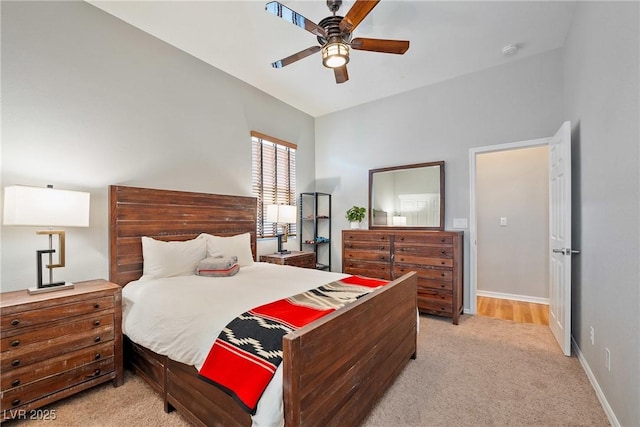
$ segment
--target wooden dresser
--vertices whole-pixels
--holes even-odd
[[[316,267],[316,256],[314,252],[292,251],[287,254],[280,254],[276,253],[267,255],[263,255],[259,258],[261,262],[265,262],[282,265],[287,265],[315,269]]]
[[[2,413],[2,420],[27,417],[33,410],[101,383],[112,380],[115,387],[123,384],[122,325],[121,287],[102,279],[76,283],[73,289],[30,295],[24,290],[0,293],[1,341],[1,360],[0,389]]]
[[[342,264],[344,273],[362,275],[389,280],[395,279],[410,271],[416,271],[418,275],[418,307],[421,312],[452,318],[454,324],[458,324],[459,316],[463,309],[463,232],[439,231],[368,230],[342,230]]]

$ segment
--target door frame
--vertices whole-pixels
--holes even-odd
[[[526,148],[549,145],[551,137],[542,138],[481,147],[469,148],[469,171],[470,183],[469,187],[470,199],[469,243],[469,254],[470,261],[469,272],[469,314],[477,314],[477,220],[476,195],[477,155],[485,153],[507,151]]]

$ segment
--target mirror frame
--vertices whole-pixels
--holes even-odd
[[[369,229],[387,230],[391,229],[398,230],[436,230],[443,231],[445,222],[445,161],[431,162],[374,169],[369,169],[369,189],[368,212],[368,219]],[[373,225],[373,213],[372,209],[373,191],[373,178],[376,173],[402,170],[426,167],[431,167],[434,166],[439,166],[440,170],[440,224],[437,226],[392,226]]]

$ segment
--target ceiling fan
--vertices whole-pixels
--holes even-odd
[[[315,35],[320,45],[308,48],[272,63],[273,68],[281,68],[320,51],[322,52],[323,65],[334,70],[336,83],[344,83],[349,79],[346,65],[349,61],[349,48],[361,50],[385,53],[403,54],[409,49],[409,41],[365,38],[351,38],[353,31],[377,4],[381,0],[357,0],[344,17],[335,15],[342,4],[342,0],[326,0],[327,6],[333,15],[323,19],[317,24],[278,2],[274,1],[267,3],[265,8],[269,12]]]

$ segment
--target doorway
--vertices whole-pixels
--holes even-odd
[[[470,185],[471,203],[470,238],[470,312],[478,315],[478,296],[483,302],[483,310],[489,309],[496,313],[495,306],[507,307],[496,312],[516,318],[519,314],[512,311],[526,308],[529,303],[535,311],[539,311],[539,305],[549,305],[548,223],[548,148],[549,138],[538,139],[470,149]]]

